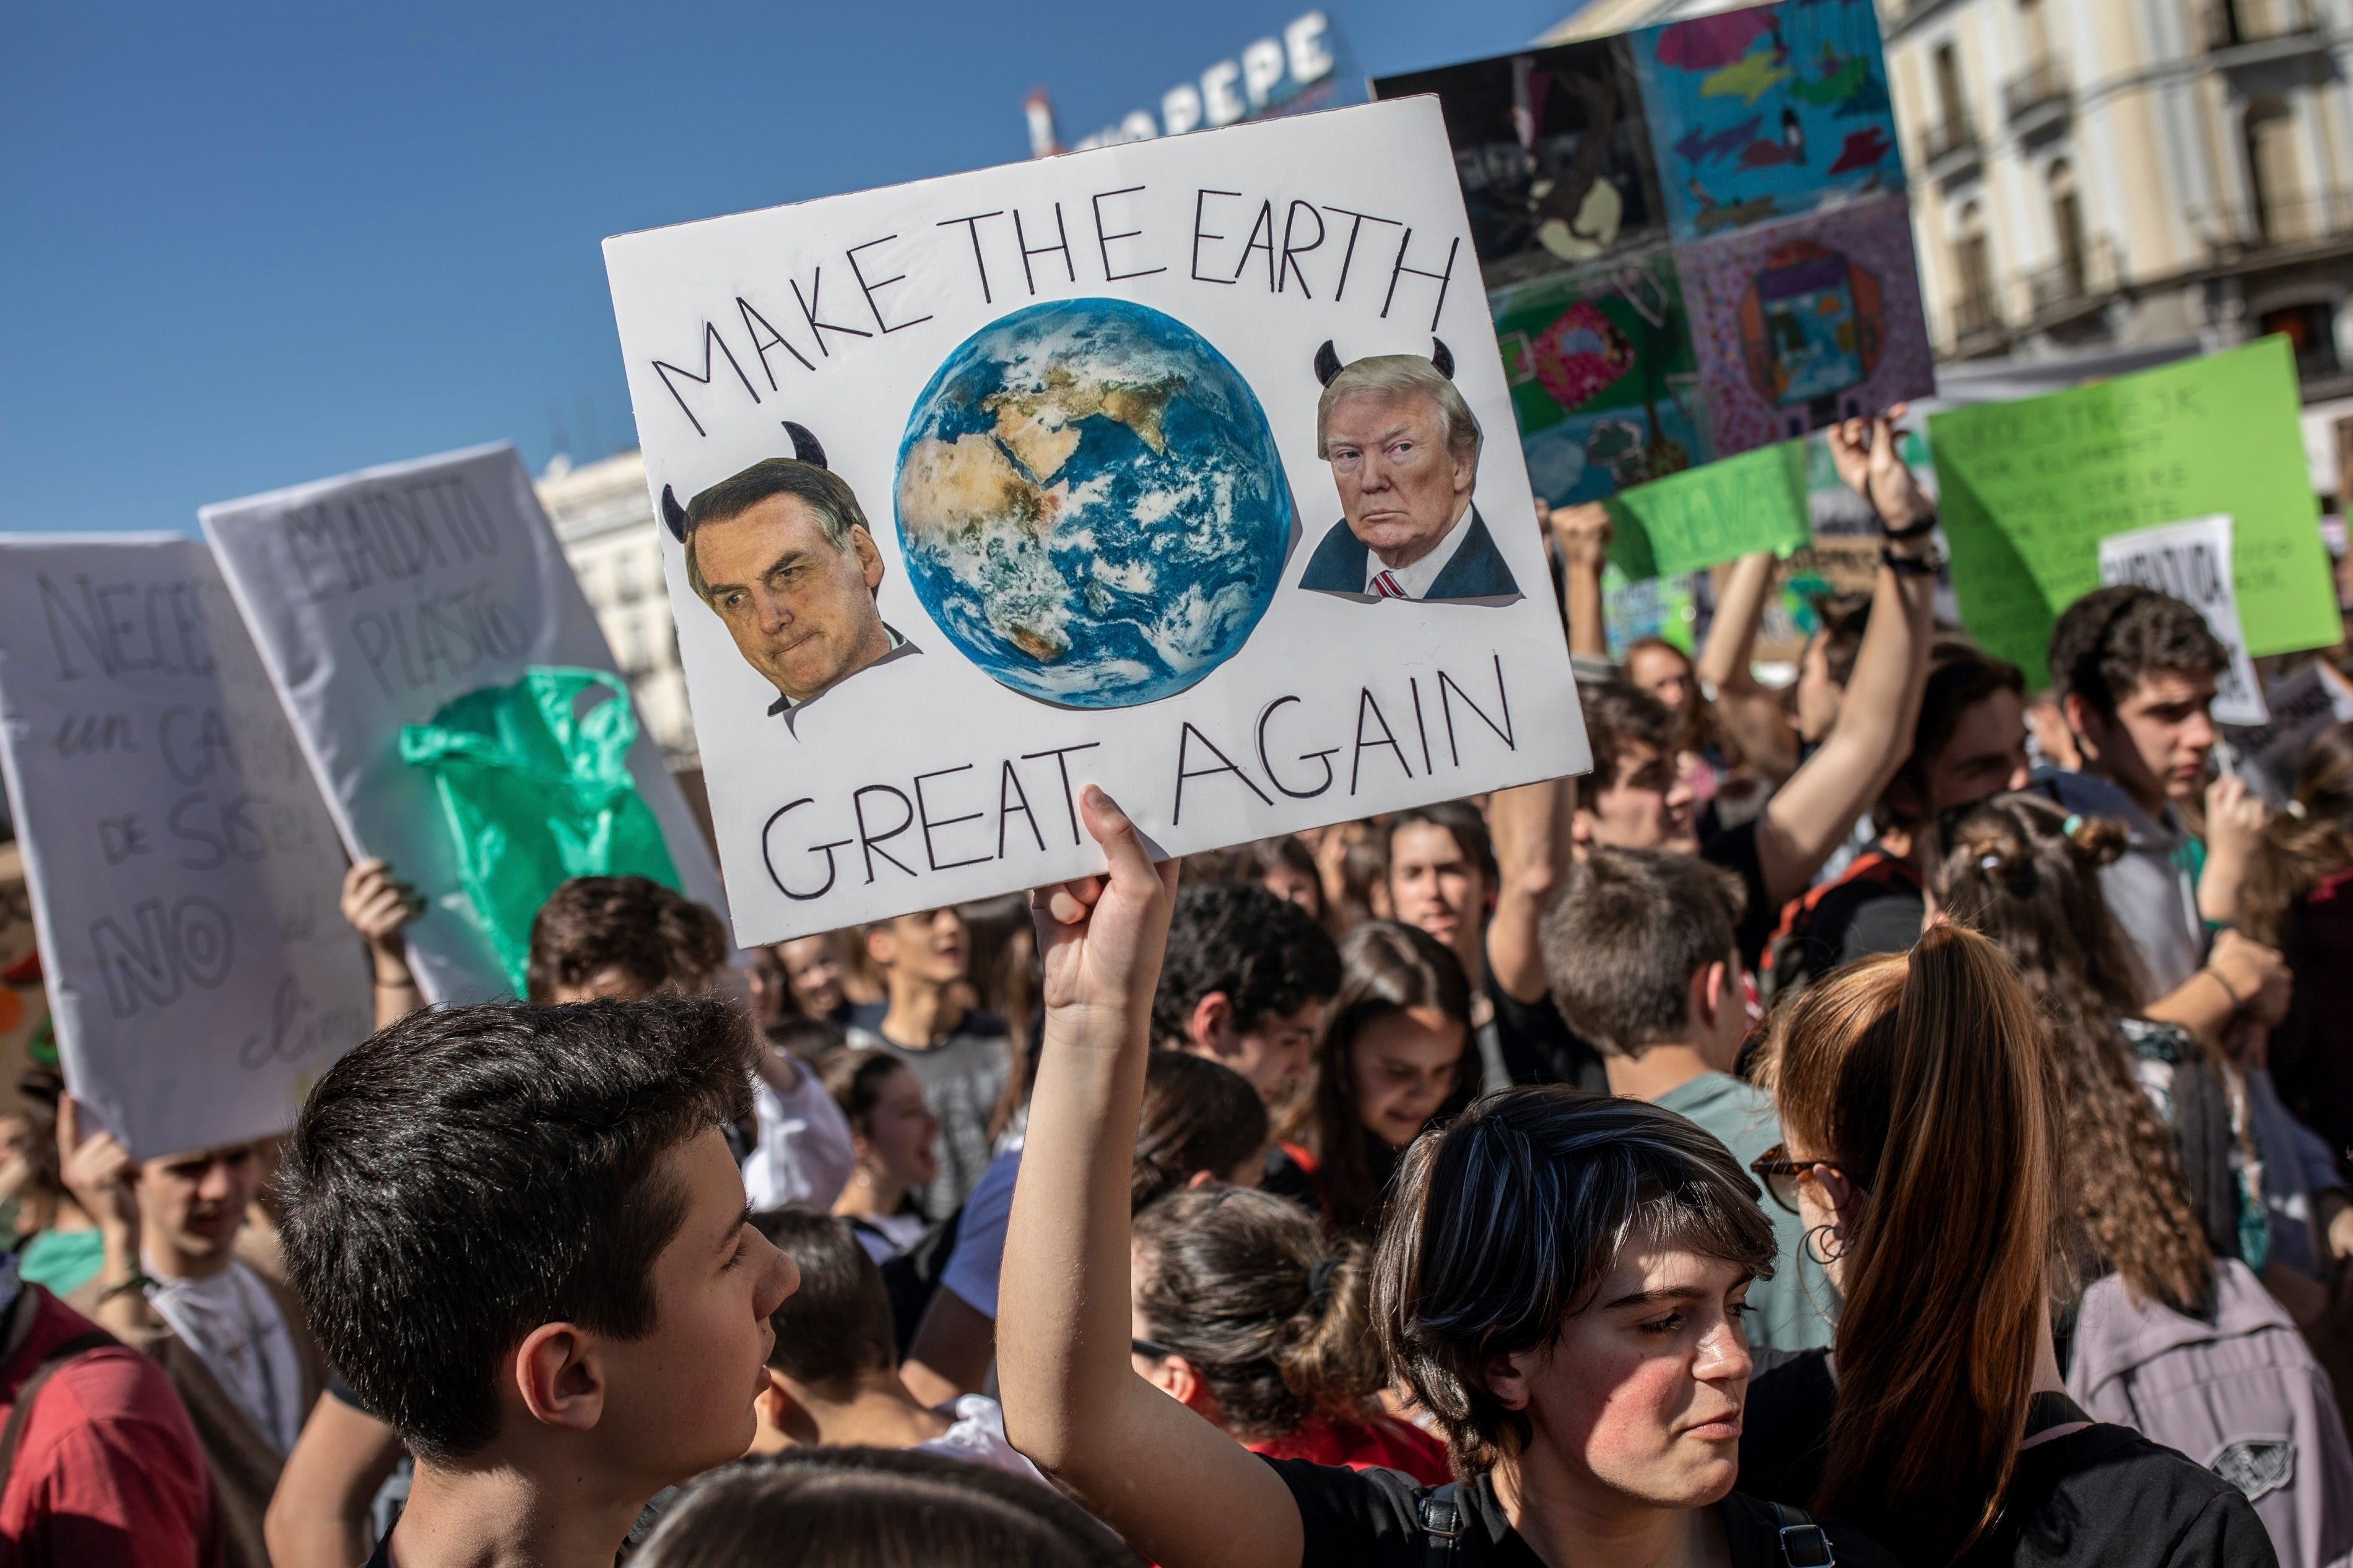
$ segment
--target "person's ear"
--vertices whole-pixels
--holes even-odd
[[[2094,733],[2094,726],[2101,726],[2101,718],[2081,694],[2070,691],[2062,700],[2063,715],[2080,749],[2089,757],[2096,757],[2100,750],[2099,742],[2105,734],[2104,725]]]
[[[871,536],[864,527],[853,525],[849,531],[849,544],[860,563],[863,580],[870,592],[878,589],[884,576],[884,564]]]
[[[1532,1398],[1531,1384],[1547,1352],[1541,1349],[1493,1359],[1486,1367],[1484,1380],[1488,1393],[1506,1409],[1516,1411],[1527,1409]]]
[[[818,1426],[804,1405],[794,1395],[786,1380],[772,1368],[765,1369],[765,1383],[754,1398],[755,1412],[762,1427],[774,1432],[786,1443],[797,1446],[815,1446],[820,1441]]]
[[[1230,997],[1223,992],[1212,991],[1200,997],[1187,1020],[1187,1041],[1198,1052],[1219,1056],[1233,1037],[1233,1009]]]
[[[1580,856],[1592,847],[1596,841],[1595,818],[1588,809],[1581,805],[1574,810],[1571,816],[1570,834],[1572,850]]]
[[[1842,1173],[1829,1165],[1818,1163],[1811,1167],[1811,1173],[1831,1205],[1834,1217],[1833,1237],[1843,1240],[1851,1237],[1860,1221],[1860,1189]]]
[[[1706,1039],[1716,1032],[1725,1001],[1725,964],[1717,962],[1694,970],[1687,984],[1687,1028],[1694,1038]]]
[[[528,1415],[542,1425],[580,1431],[593,1430],[601,1418],[606,1394],[606,1375],[593,1339],[569,1322],[543,1324],[526,1336],[515,1351],[512,1364],[518,1392]]]
[[[887,922],[868,928],[863,935],[864,947],[869,959],[878,966],[887,969],[895,958],[895,933]]]
[[[1184,1190],[1194,1191],[1200,1190],[1219,1184],[1220,1180],[1217,1173],[1205,1169],[1192,1173],[1184,1183]]]

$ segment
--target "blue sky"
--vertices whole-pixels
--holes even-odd
[[[1071,137],[1093,130],[1308,9],[1312,0],[1199,0],[1152,8],[1048,0],[1026,6],[738,5],[249,4],[16,6],[0,79],[0,531],[193,529],[199,504],[485,440],[513,439],[536,470],[562,439],[580,458],[635,444],[597,244],[607,235],[1010,161],[1027,155],[1020,101],[1032,86],[1049,89]],[[1496,52],[1524,42],[1573,7],[1572,0],[1335,0],[1324,5],[1360,73],[1375,75]]]

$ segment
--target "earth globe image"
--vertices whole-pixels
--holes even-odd
[[[1086,298],[1032,305],[995,321],[955,349],[915,401],[900,450],[894,499],[900,542],[914,594],[965,658],[1005,687],[1049,703],[1083,709],[1120,708],[1171,697],[1198,682],[1242,647],[1272,599],[1295,529],[1292,503],[1271,431],[1252,390],[1214,346],[1173,317],[1127,300]]]

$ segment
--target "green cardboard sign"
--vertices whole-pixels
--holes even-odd
[[[1611,559],[1629,578],[1679,575],[1733,560],[1763,549],[1784,554],[1810,541],[1805,442],[1793,441],[1758,449],[1621,491],[1608,501],[1614,529]]]
[[[1933,415],[1929,422],[1943,523],[1964,625],[1984,647],[2019,665],[2037,690],[2048,684],[2047,647],[2056,615],[2099,583],[2098,540],[2127,530],[2219,513],[2234,518],[2233,581],[2249,651],[2258,657],[2334,644],[2342,634],[2300,434],[2297,384],[2286,338],[2273,335],[2251,345],[2043,397]]]

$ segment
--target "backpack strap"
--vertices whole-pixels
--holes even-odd
[[[121,1344],[115,1337],[102,1330],[95,1329],[65,1341],[51,1349],[19,1385],[5,1427],[0,1427],[0,1490],[5,1490],[20,1436],[38,1395],[50,1377],[71,1361],[90,1351]]]
[[[1786,1568],[1835,1568],[1836,1557],[1827,1532],[1803,1510],[1768,1501],[1777,1526],[1781,1564]]]
[[[1456,1543],[1463,1530],[1462,1511],[1458,1500],[1458,1484],[1451,1481],[1422,1492],[1419,1501],[1419,1515],[1427,1540],[1425,1568],[1453,1568],[1457,1561]]]

